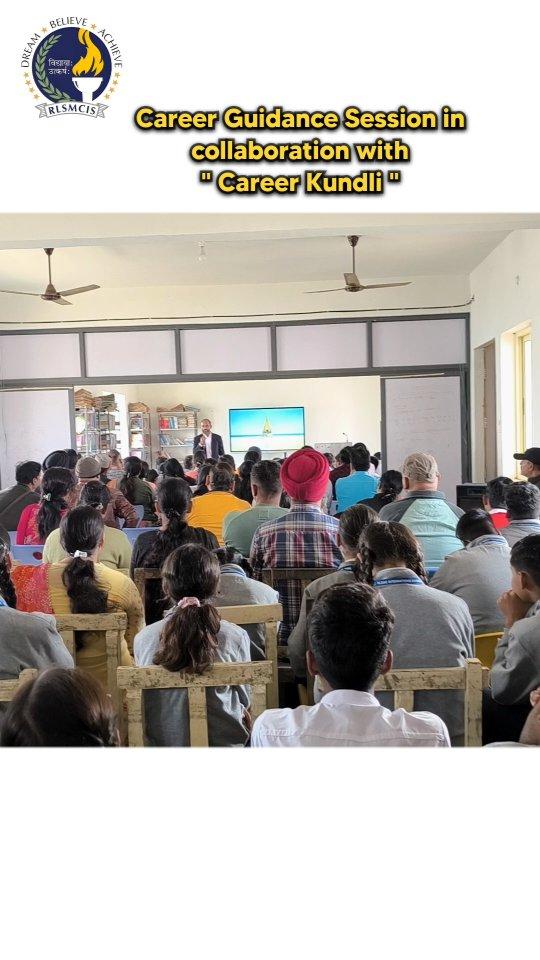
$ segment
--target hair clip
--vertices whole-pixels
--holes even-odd
[[[43,494],[42,497],[43,500],[50,501],[52,498],[52,496],[50,492]]]
[[[79,558],[86,559],[88,556],[87,552],[83,551],[76,550],[73,554],[74,559],[75,558]]]
[[[185,597],[178,601],[177,605],[181,610],[189,606],[193,606],[200,607],[201,605],[199,599],[196,597]]]

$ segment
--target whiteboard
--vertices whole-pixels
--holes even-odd
[[[23,460],[35,460],[41,463],[52,450],[74,447],[72,428],[73,389],[66,389],[0,391],[0,484],[3,489],[15,483],[15,466]]]
[[[441,475],[440,488],[453,503],[456,498],[456,485],[462,483],[462,436],[460,378],[456,377],[420,377],[383,379],[381,383],[383,398],[385,448],[384,457],[385,469],[401,469],[406,456],[415,452],[431,453],[437,461]]]
[[[271,361],[271,336],[269,327],[250,327],[244,326],[237,328],[186,330],[181,331],[181,361],[183,374],[208,374],[231,373],[251,371],[256,372],[270,372],[272,368]]]
[[[278,370],[290,370],[351,369],[362,368],[368,366],[367,327],[365,323],[338,323],[282,326],[277,326],[277,358]]]

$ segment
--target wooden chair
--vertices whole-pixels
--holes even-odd
[[[127,615],[121,611],[101,614],[79,614],[59,615],[55,617],[58,631],[76,664],[77,657],[75,635],[81,632],[90,632],[103,634],[107,665],[107,688],[113,700],[118,717],[121,723],[121,701],[117,684],[117,673],[121,660],[121,645],[127,626]]]
[[[146,612],[147,593],[146,584],[150,581],[161,581],[161,570],[158,568],[136,568],[134,572],[134,581],[140,595],[144,611]]]
[[[9,680],[0,680],[0,703],[6,703],[11,702],[17,692],[24,684],[33,679],[38,675],[38,669],[27,669],[23,670],[17,679]]]
[[[488,669],[483,670],[480,659],[467,659],[465,667],[404,670],[393,670],[379,678],[375,685],[375,692],[390,691],[394,693],[394,709],[402,708],[408,711],[414,710],[414,695],[415,691],[452,690],[464,690],[465,731],[464,738],[464,746],[482,746],[482,689],[488,685]]]
[[[279,590],[278,584],[287,581],[301,581],[304,589],[310,583],[318,579],[331,573],[336,572],[336,568],[265,568],[261,571],[261,575],[263,582],[272,587]]]
[[[251,714],[253,721],[266,709],[266,687],[273,682],[273,665],[268,661],[243,663],[217,663],[200,675],[181,672],[171,672],[158,666],[133,668],[120,667],[117,672],[117,684],[119,689],[125,691],[128,720],[128,743],[130,747],[144,746],[144,706],[143,691],[149,690],[186,689],[188,694],[190,746],[209,747],[206,702],[206,687],[249,685],[252,687]]]
[[[475,652],[477,657],[481,662],[484,667],[491,668],[493,662],[498,641],[502,635],[502,632],[494,632],[479,634],[475,636]]]
[[[279,707],[278,682],[278,659],[279,651],[286,651],[287,647],[278,647],[277,638],[278,626],[283,616],[283,607],[278,603],[265,605],[251,604],[232,606],[221,606],[217,608],[220,615],[224,620],[242,626],[250,624],[265,624],[265,653],[267,660],[272,663],[272,680],[268,687],[267,696],[267,708],[275,708]]]

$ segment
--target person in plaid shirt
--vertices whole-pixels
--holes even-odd
[[[291,509],[285,516],[263,523],[254,534],[251,549],[250,560],[255,578],[261,580],[263,568],[324,568],[330,570],[339,568],[342,558],[337,541],[339,524],[336,519],[322,512],[321,505],[328,484],[329,472],[328,462],[324,456],[312,448],[305,448],[294,453],[283,462],[280,475],[281,483],[291,502]],[[281,644],[286,642],[299,617],[303,590],[303,583],[297,580],[279,582],[279,591],[284,613],[279,636]]]

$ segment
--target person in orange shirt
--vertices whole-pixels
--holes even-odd
[[[206,481],[208,494],[193,499],[191,511],[188,518],[188,524],[192,527],[201,527],[213,533],[217,538],[220,545],[224,545],[222,529],[225,516],[233,510],[238,512],[250,509],[250,504],[234,495],[233,491],[235,479],[230,469],[225,469],[215,465],[210,471]]]

